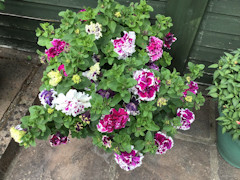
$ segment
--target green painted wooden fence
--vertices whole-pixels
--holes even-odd
[[[188,62],[201,63],[207,66],[218,61],[224,52],[229,52],[238,48],[240,48],[240,0],[202,0],[198,1],[194,0],[168,0],[166,14],[172,16],[174,25],[173,32],[177,35],[178,39],[173,49],[172,53],[175,59],[173,64],[177,69],[183,73],[187,72],[186,66]],[[213,69],[205,69],[204,77],[199,81],[210,84],[212,80]]]
[[[228,52],[240,47],[240,0],[154,0],[149,0],[148,3],[156,10],[151,15],[152,20],[157,13],[172,16],[174,26],[172,30],[178,39],[173,46],[171,53],[174,56],[173,65],[184,74],[187,70],[186,66],[187,62],[202,63],[207,66],[217,61],[223,54],[223,52]],[[57,26],[59,19],[58,12],[67,9],[77,11],[85,6],[95,7],[97,4],[97,0],[12,0],[5,0],[5,10],[0,12],[0,45],[5,45],[32,51],[37,48],[36,43],[35,30],[41,22],[48,22],[55,23]],[[212,73],[213,73],[211,69],[206,68],[204,76],[200,81],[204,83],[211,83]],[[139,0],[117,0],[121,3],[127,5],[131,2],[139,2]]]

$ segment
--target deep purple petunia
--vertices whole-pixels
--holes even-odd
[[[108,99],[113,97],[116,93],[110,89],[106,90],[101,89],[96,92],[104,98],[107,98]]]
[[[60,134],[60,132],[57,132],[57,133],[51,136],[50,141],[50,145],[53,146],[57,146],[63,144],[67,144],[65,143],[69,142],[69,138],[66,136],[62,136],[64,135]]]
[[[172,43],[176,41],[177,39],[177,38],[173,36],[175,35],[169,32],[164,38],[164,47],[168,48],[166,49],[171,49],[171,47]]]
[[[39,93],[39,100],[40,100],[42,105],[45,107],[46,107],[47,103],[52,109],[54,106],[53,102],[52,104],[53,101],[56,97],[57,92],[52,89],[49,91],[47,91],[46,89],[42,91]]]

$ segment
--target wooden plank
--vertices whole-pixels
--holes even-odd
[[[8,38],[0,37],[0,46],[4,45],[5,46],[13,47],[15,49],[22,49],[30,52],[34,52],[38,49],[42,48],[43,47],[39,47],[36,43],[24,41],[23,40],[19,40],[11,38],[10,39]],[[42,50],[43,52],[43,49]]]
[[[208,31],[201,31],[198,35],[196,39],[195,45],[197,45],[212,48],[221,49],[224,51],[233,50],[239,47],[240,45],[240,36],[236,35],[225,34]]]
[[[206,30],[210,31],[223,33],[235,35],[240,35],[240,16],[238,17],[226,15],[219,14],[208,12],[204,14],[204,16],[200,29],[202,30]],[[239,13],[240,15],[240,12]]]
[[[174,26],[172,31],[176,36],[178,39],[173,47],[172,51],[171,51],[174,58],[173,65],[175,67],[179,70],[177,71],[183,72],[185,67],[187,63],[188,57],[196,35],[200,24],[204,13],[208,3],[208,0],[194,1],[196,0],[168,0],[167,4],[166,13],[168,15],[172,17]]]
[[[35,31],[21,30],[22,29],[12,28],[0,26],[0,37],[9,38],[9,39],[11,38],[21,40],[27,40],[29,42],[35,42],[36,44],[37,40],[37,37],[35,35]]]
[[[237,16],[240,17],[240,1],[238,0],[210,0],[209,5],[207,9],[208,12],[212,12],[216,13],[229,15],[233,16]]]
[[[223,54],[223,50],[219,49],[212,48],[200,46],[198,45],[194,45],[192,49],[190,54],[189,59],[193,59],[201,61],[208,61],[210,63],[216,63],[220,58]],[[229,50],[225,52],[230,52],[230,50]]]
[[[51,6],[47,6],[43,4],[38,4],[30,2],[26,2],[14,0],[10,0],[5,2],[5,10],[1,12],[6,12],[12,14],[16,14],[18,15],[31,17],[44,19],[49,20],[54,20],[58,19],[59,21],[60,17],[58,15],[59,12],[62,11],[66,10],[66,7]],[[80,9],[76,8],[78,9],[72,9],[76,11],[77,11]]]
[[[76,12],[78,12],[84,6],[88,6],[95,7],[97,4],[92,1],[87,0],[81,1],[71,0],[72,4],[62,0],[56,1],[48,1],[44,0],[40,2],[36,0],[35,0],[36,2],[28,0],[22,1],[14,0],[10,0],[5,2],[6,6],[6,7],[4,11],[3,12],[25,16],[32,17],[36,17],[36,18],[59,20],[60,18],[58,15],[59,12],[68,9],[70,9]],[[154,18],[156,14],[160,14],[158,13],[164,14],[165,12],[166,2],[164,1],[150,1],[149,4],[156,10],[150,15]],[[123,4],[128,5],[129,3],[130,2],[122,1]],[[140,1],[136,0],[134,1],[138,2]]]
[[[0,26],[2,26],[6,27],[19,29],[26,30],[35,31],[36,28],[40,26],[38,25],[44,21],[42,21],[36,20],[23,18],[19,17],[17,17],[6,15],[0,15]]]

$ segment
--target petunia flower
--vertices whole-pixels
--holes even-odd
[[[132,150],[130,153],[126,152],[121,152],[121,154],[120,154],[115,153],[114,156],[115,154],[115,160],[118,165],[119,163],[120,168],[125,169],[123,170],[129,171],[141,166],[143,158],[144,158],[143,154],[139,152],[138,151],[133,149],[135,147],[131,146]]]
[[[20,125],[16,125],[18,126],[12,127],[10,128],[10,132],[11,136],[14,140],[15,142],[20,143],[22,142],[21,138],[26,134],[26,131],[20,127],[22,126]]]
[[[52,102],[56,105],[55,106],[56,110],[60,111],[67,115],[71,115],[74,117],[85,112],[85,109],[91,107],[91,103],[90,102],[91,96],[90,96],[84,92],[76,92],[78,91],[74,89],[70,89],[65,96],[63,93],[58,94],[57,98]]]
[[[63,71],[65,77],[69,76],[68,75],[65,70],[64,65],[63,63],[62,66],[61,64],[58,68],[58,71],[61,71],[59,72]]]
[[[155,139],[155,144],[158,148],[156,152],[156,154],[165,154],[167,150],[171,149],[172,148],[174,143],[173,144],[173,139],[170,137],[169,137],[165,134],[159,131],[159,133],[158,131],[155,135],[154,141]]]
[[[136,36],[134,31],[130,31],[129,33],[125,31],[124,32],[124,36],[120,38],[114,39],[116,40],[111,40],[114,46],[114,51],[119,55],[118,57],[119,61],[121,59],[125,59],[130,56],[135,52],[135,44]]]
[[[147,49],[148,54],[150,58],[150,62],[152,62],[156,61],[162,57],[163,51],[163,41],[160,39],[154,36],[151,36],[149,40],[149,45],[146,47]]]
[[[178,127],[177,128],[177,129],[186,130],[190,129],[191,124],[194,122],[195,118],[195,117],[194,113],[187,108],[183,109],[184,108],[178,108],[177,111],[177,117],[178,115],[181,119],[181,123],[182,125]]]
[[[116,129],[120,129],[125,128],[127,121],[130,121],[128,113],[122,108],[119,108],[119,109],[117,112],[114,108],[110,110],[110,114],[104,116],[99,122],[97,126],[98,131],[103,133],[105,132],[110,133],[114,131]]]
[[[38,96],[40,101],[42,105],[46,108],[47,103],[52,109],[54,106],[54,104],[52,103],[55,98],[56,98],[57,92],[52,89],[48,91],[45,89],[41,91]]]
[[[164,47],[168,48],[166,49],[171,49],[171,47],[172,43],[176,41],[177,39],[177,38],[173,36],[175,35],[169,32],[164,38]]]
[[[146,69],[142,69],[134,72],[133,77],[136,81],[137,79],[137,85],[129,90],[133,92],[133,94],[138,95],[140,100],[145,101],[150,101],[154,100],[156,96],[156,92],[160,91],[159,90],[160,84],[161,81],[157,78],[154,75],[154,73]]]

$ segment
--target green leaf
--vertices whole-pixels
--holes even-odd
[[[115,95],[112,99],[110,103],[110,106],[113,107],[118,104],[121,100],[121,95],[119,93]]]
[[[139,150],[137,151],[141,151],[144,147],[145,145],[145,141],[141,140],[137,140],[134,144],[134,149]]]
[[[146,133],[145,140],[146,141],[152,141],[153,139],[153,137],[151,131],[149,131]]]
[[[150,124],[147,124],[146,129],[150,131],[158,131],[160,129],[159,126],[157,126],[154,122],[153,120]],[[145,112],[145,111],[144,110],[144,112]]]
[[[233,98],[235,96],[232,94],[230,94],[225,97],[226,100],[229,99]]]
[[[100,119],[101,115],[99,114],[97,114],[91,113],[91,121],[95,121]]]
[[[210,96],[214,98],[217,98],[218,97],[218,93],[209,93]]]
[[[207,67],[209,68],[217,68],[218,66],[218,64],[213,64],[209,66]]]
[[[238,104],[239,102],[239,100],[237,98],[233,98],[232,102],[235,108]]]
[[[108,26],[112,33],[114,33],[117,25],[115,21],[110,21],[110,23],[108,23]]]
[[[92,47],[92,51],[96,54],[98,54],[98,49],[95,43]]]
[[[123,97],[123,101],[126,103],[129,103],[130,101],[131,95],[132,94],[128,93],[124,95],[126,96]]]
[[[44,46],[48,47],[50,45],[50,41],[49,38],[41,36],[38,38],[38,42],[37,42],[39,46]]]

